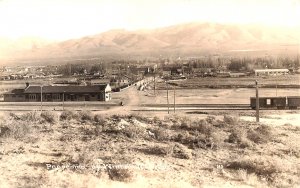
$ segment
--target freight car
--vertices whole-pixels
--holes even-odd
[[[262,108],[270,108],[285,109],[286,105],[286,97],[259,97],[259,107]],[[256,99],[255,97],[251,97],[250,100],[250,105],[252,109],[255,109],[256,107]]]
[[[286,109],[287,106],[290,109],[297,109],[300,105],[300,96],[288,96],[286,97],[259,97],[259,108],[266,109],[270,109],[274,108],[281,109]],[[256,98],[254,97],[250,97],[250,107],[253,109],[257,108],[256,107]]]
[[[300,107],[300,97],[298,96],[288,96],[287,99],[289,109],[298,109],[296,108]]]

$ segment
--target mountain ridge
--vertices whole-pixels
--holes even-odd
[[[130,31],[123,29],[114,29],[102,33],[54,43],[36,43],[36,48],[33,44],[31,48],[18,50],[14,57],[19,59],[26,58],[49,58],[57,57],[61,58],[65,57],[94,56],[112,56],[116,55],[133,56],[138,55],[142,56],[172,55],[177,55],[181,56],[190,55],[194,55],[206,53],[224,53],[236,50],[245,50],[250,49],[271,51],[274,50],[282,50],[289,53],[291,51],[285,46],[294,46],[297,53],[297,46],[299,46],[300,37],[299,33],[300,29],[282,28],[269,27],[253,25],[238,25],[228,24],[206,23],[187,23],[154,29]]]

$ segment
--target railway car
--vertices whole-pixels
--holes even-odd
[[[259,97],[259,108],[270,108],[285,109],[287,105],[286,98],[287,97]],[[255,109],[256,107],[256,97],[251,97],[250,100],[250,105],[252,109]]]
[[[288,96],[287,99],[287,104],[290,110],[291,109],[297,109],[300,105],[300,96]]]

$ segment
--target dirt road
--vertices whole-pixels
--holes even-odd
[[[123,106],[117,106],[112,108],[97,112],[97,114],[105,114],[109,115],[114,114],[130,114],[132,110],[139,106],[140,102],[140,96],[142,91],[139,91],[137,87],[136,86],[132,86],[128,88],[122,91],[123,92],[114,93],[114,97],[116,97],[119,101],[123,103]]]

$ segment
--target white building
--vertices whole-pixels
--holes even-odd
[[[287,69],[258,69],[256,70],[255,71],[255,76],[261,76],[276,75],[284,75],[289,73],[289,70]]]

